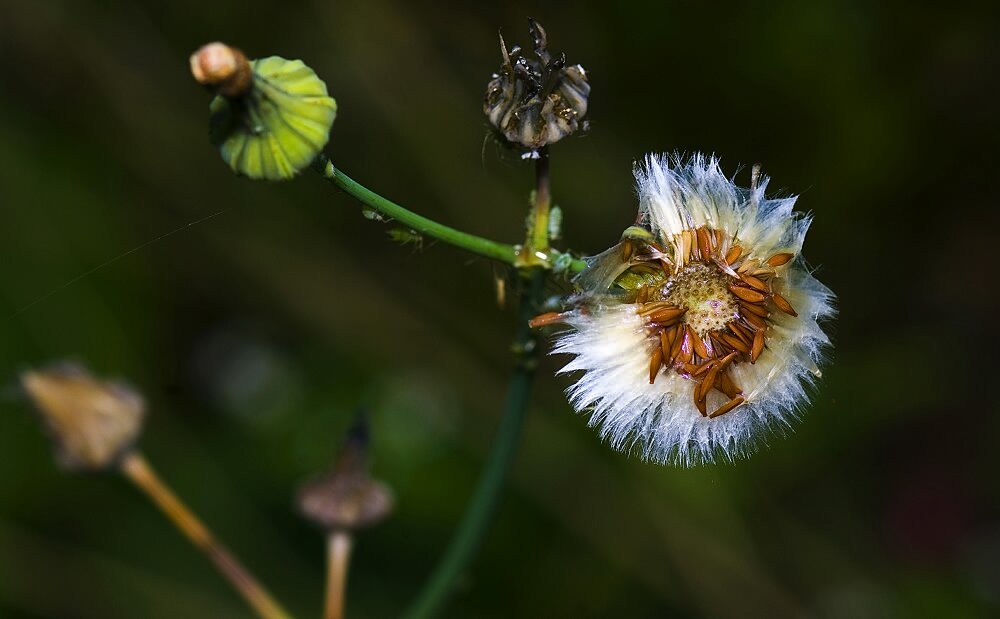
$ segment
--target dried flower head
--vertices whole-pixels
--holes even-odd
[[[503,59],[499,73],[494,74],[487,88],[484,105],[484,110],[493,126],[510,142],[525,148],[529,156],[546,145],[556,142],[586,125],[582,118],[586,115],[590,88],[584,69],[581,65],[566,66],[565,53],[553,58],[547,48],[547,36],[545,31],[535,20],[529,19],[529,31],[533,39],[535,59],[524,56],[519,45],[508,49],[501,35],[500,46]]]
[[[833,294],[810,274],[800,254],[811,217],[793,210],[795,198],[765,199],[766,178],[754,178],[750,190],[739,188],[723,175],[716,159],[697,155],[687,160],[651,155],[635,168],[640,207],[638,224],[627,230],[618,245],[592,259],[577,281],[581,290],[575,308],[557,317],[573,328],[559,337],[553,352],[576,356],[560,372],[583,372],[568,393],[575,410],[591,412],[590,423],[617,449],[637,448],[645,459],[687,465],[746,456],[771,432],[784,432],[808,398],[803,388],[821,375],[818,364],[829,341],[817,321],[833,315]]]
[[[201,48],[191,56],[191,71],[196,81],[214,89],[218,95],[210,104],[210,138],[234,172],[254,179],[283,180],[291,178],[310,164],[327,144],[337,109],[335,100],[328,95],[326,84],[302,60],[289,60],[276,56],[249,61],[241,51],[221,43],[212,43]]]
[[[63,363],[49,369],[24,372],[21,376],[21,383],[38,410],[50,433],[56,448],[57,460],[67,469],[77,471],[90,471],[103,470],[117,464],[121,456],[131,449],[140,433],[145,410],[143,398],[130,387],[119,382],[97,380],[79,365]]]
[[[368,441],[367,424],[361,416],[350,432],[332,470],[324,476],[303,485],[298,494],[299,509],[305,517],[323,529],[351,531],[377,524],[391,512],[393,504],[392,494],[388,487],[370,477],[367,468],[367,447]]]

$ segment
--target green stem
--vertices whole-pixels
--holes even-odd
[[[460,231],[417,214],[377,194],[355,181],[333,165],[325,156],[320,156],[313,165],[322,176],[353,197],[371,208],[418,232],[435,238],[471,252],[509,264],[513,264],[517,255],[517,250],[514,246],[500,243]]]
[[[547,146],[539,150],[539,157],[536,161],[536,188],[535,199],[530,219],[532,224],[527,245],[534,252],[549,253],[550,234],[549,225],[551,205],[551,197],[549,163],[549,151]]]
[[[529,403],[538,348],[534,334],[528,325],[542,296],[546,273],[541,269],[535,269],[528,276],[520,307],[514,348],[518,355],[518,360],[509,385],[501,423],[487,464],[480,479],[474,496],[466,509],[464,516],[445,553],[419,595],[404,615],[405,619],[426,619],[436,616],[447,602],[456,580],[466,568],[479,547],[497,507],[508,471],[516,451]]]
[[[511,265],[522,267],[524,250],[517,246],[497,242],[460,231],[417,214],[385,198],[365,187],[334,166],[325,156],[320,155],[312,166],[320,175],[368,207],[399,222],[419,232],[466,250]],[[587,266],[583,260],[575,258],[562,258],[567,255],[548,248],[546,239],[546,250],[542,251],[536,248],[531,254],[531,263],[552,269],[556,264],[564,263],[563,268],[572,273],[580,272]],[[545,223],[546,229],[548,217],[546,209]]]

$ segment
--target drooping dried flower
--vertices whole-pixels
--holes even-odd
[[[326,474],[303,485],[298,494],[298,506],[304,516],[319,527],[331,531],[337,530],[352,531],[377,524],[391,512],[393,504],[392,492],[384,484],[371,478],[368,472],[367,454],[368,436],[366,420],[361,416],[348,435],[332,470]]]
[[[117,464],[120,458],[132,448],[141,431],[145,408],[143,398],[131,388],[117,381],[104,381],[96,379],[81,366],[64,362],[49,369],[28,371],[21,375],[22,386],[36,407],[50,433],[55,446],[57,459],[64,468],[75,471],[92,471],[103,470]]]
[[[566,66],[565,53],[554,58],[547,48],[547,36],[545,31],[533,18],[529,23],[529,31],[533,39],[535,59],[524,56],[519,45],[508,49],[501,35],[500,46],[503,59],[499,73],[494,74],[487,88],[484,105],[484,111],[492,124],[507,141],[527,149],[526,156],[533,156],[540,148],[557,141],[585,126],[584,117],[587,111],[590,88],[585,71],[581,65]]]
[[[766,178],[755,177],[750,190],[739,188],[723,175],[716,159],[697,155],[687,160],[651,155],[635,168],[641,218],[612,249],[588,260],[588,268],[576,279],[581,291],[572,310],[541,322],[566,322],[572,329],[559,336],[553,351],[576,356],[560,372],[583,372],[567,392],[574,409],[591,414],[590,421],[617,450],[637,449],[645,459],[688,465],[747,456],[772,432],[784,433],[808,399],[804,388],[821,375],[818,364],[829,341],[817,321],[834,315],[833,294],[810,274],[800,253],[811,218],[793,209],[796,198],[765,199]]]
[[[198,82],[213,88],[219,94],[210,104],[210,138],[234,172],[254,179],[283,180],[291,178],[311,163],[327,143],[337,109],[335,100],[328,95],[326,84],[300,60],[289,60],[275,56],[250,61],[238,50],[221,43],[211,43],[194,53],[191,58],[192,74]]]

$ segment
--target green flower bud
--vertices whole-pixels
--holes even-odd
[[[310,164],[326,145],[337,110],[336,101],[328,95],[326,84],[302,60],[289,60],[276,56],[249,61],[239,53],[232,69],[228,68],[229,57],[213,49],[214,54],[223,59],[224,74],[233,73],[233,79],[204,79],[198,74],[211,76],[212,72],[204,68],[212,62],[198,62],[195,58],[208,55],[209,45],[192,56],[192,71],[199,82],[216,87],[218,95],[210,104],[210,138],[234,172],[255,179],[282,180],[291,178]],[[250,79],[245,82],[236,78],[244,73],[241,62],[250,68]]]

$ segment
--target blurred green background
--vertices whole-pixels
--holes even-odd
[[[755,162],[816,218],[804,252],[839,298],[840,318],[829,328],[837,345],[814,403],[793,434],[738,465],[683,470],[650,465],[609,450],[564,401],[557,359],[546,359],[507,495],[492,530],[447,613],[448,617],[978,617],[1000,615],[1000,533],[996,438],[1000,421],[989,375],[997,346],[998,293],[988,270],[997,250],[996,150],[1000,15],[996,3],[857,2],[444,4],[428,8],[395,0],[357,2],[90,2],[5,0],[0,19],[0,473],[0,616],[7,618],[249,617],[241,599],[144,499],[117,477],[63,475],[15,386],[18,371],[67,356],[87,362],[100,374],[125,377],[147,394],[152,410],[142,447],[163,475],[300,617],[319,616],[323,576],[322,536],[296,517],[291,502],[297,484],[326,467],[356,408],[368,406],[373,423],[374,474],[394,487],[399,506],[391,520],[360,538],[350,579],[349,617],[388,617],[401,611],[434,565],[473,488],[495,429],[507,371],[513,311],[496,305],[493,266],[441,244],[398,246],[349,199],[312,175],[284,184],[255,183],[233,177],[207,142],[207,94],[188,77],[187,55],[204,42],[224,39],[251,54],[302,57],[326,80],[341,108],[327,152],[356,179],[428,216],[499,240],[519,240],[532,169],[489,141],[480,102],[498,62],[497,29],[511,42],[528,43],[525,16],[535,16],[547,27],[552,47],[589,69],[592,132],[553,148],[553,190],[565,213],[565,247],[592,254],[612,244],[635,215],[630,162],[649,150],[715,151],[728,174]]]

